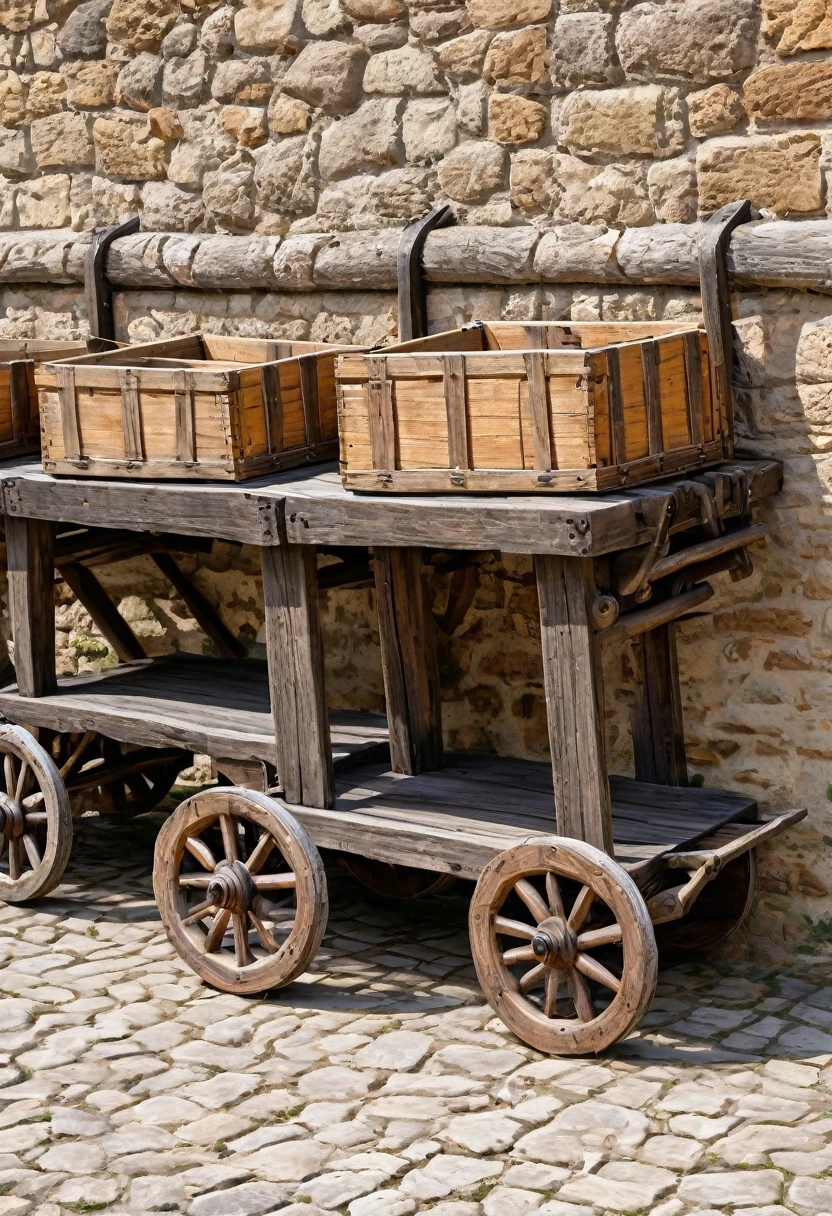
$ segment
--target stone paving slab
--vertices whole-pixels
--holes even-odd
[[[313,969],[291,988],[262,1000],[234,998],[205,988],[175,955],[161,928],[149,885],[156,817],[119,825],[85,817],[63,885],[38,905],[0,910],[0,1216],[63,1216],[70,1212],[140,1213],[179,1212],[197,1216],[405,1216],[429,1210],[435,1216],[597,1216],[651,1211],[654,1216],[780,1216],[832,1214],[832,991],[815,972],[688,964],[663,971],[655,1003],[641,1030],[601,1059],[545,1058],[516,1041],[482,1000],[471,965],[466,928],[466,888],[419,906],[371,903],[333,857],[328,865],[332,908],[328,933]]]

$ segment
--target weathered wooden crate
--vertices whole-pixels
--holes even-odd
[[[217,479],[239,481],[267,472],[335,458],[338,446],[334,365],[335,351],[354,348],[307,342],[287,342],[195,334],[69,360],[39,368],[35,378],[39,390],[43,469],[54,474],[151,478]]]
[[[341,466],[345,486],[354,490],[403,492],[470,491],[602,491],[633,485],[725,459],[733,453],[726,412],[712,388],[706,332],[675,323],[545,323],[483,322],[381,351],[338,355],[337,364]]]
[[[84,354],[88,349],[84,342],[2,339],[0,343],[0,458],[39,450],[38,400],[34,376],[36,365],[46,361]]]

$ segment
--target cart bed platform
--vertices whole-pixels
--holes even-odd
[[[270,705],[267,665],[264,660],[224,660],[181,653],[119,666],[106,673],[60,678],[57,693],[42,697],[22,697],[13,685],[0,691],[0,713],[14,723],[66,731],[94,730],[115,739],[150,747],[178,747],[231,760],[275,762],[275,726]],[[352,762],[358,752],[387,745],[387,724],[384,715],[355,711],[331,711],[330,722],[334,765]]]

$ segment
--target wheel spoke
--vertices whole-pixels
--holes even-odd
[[[179,875],[179,885],[180,889],[193,889],[202,890],[206,889],[211,880],[211,876],[207,874],[201,875],[188,875]]]
[[[207,954],[212,952],[218,948],[222,941],[224,936],[232,913],[226,909],[222,909],[216,915],[207,933],[203,947],[203,952]]]
[[[502,935],[519,938],[530,941],[535,936],[535,928],[521,922],[508,918],[497,916],[494,923],[496,932]]]
[[[251,875],[259,873],[271,853],[276,846],[276,842],[272,836],[267,833],[263,833],[251,853],[246,862],[247,867]]]
[[[584,975],[602,984],[616,992],[620,990],[620,980],[604,966],[589,955],[578,953],[575,960],[575,968]]]
[[[209,899],[200,903],[183,918],[183,924],[187,926],[205,918],[210,911],[216,907],[215,900]]]
[[[593,1001],[587,984],[582,974],[573,967],[567,973],[567,981],[570,994],[578,1017],[582,1022],[592,1021],[595,1015]]]
[[[546,969],[543,964],[538,964],[524,975],[519,982],[519,988],[522,993],[528,993],[544,976]]]
[[[577,932],[584,923],[589,913],[594,897],[594,893],[590,887],[584,886],[580,891],[574,903],[568,919],[568,925],[573,931]]]
[[[24,760],[21,764],[14,793],[14,800],[20,805],[28,776],[29,778],[31,771],[28,762]]]
[[[588,950],[619,942],[622,938],[622,929],[617,923],[613,924],[579,934],[577,944],[579,950]]]
[[[233,917],[233,927],[236,963],[238,967],[245,967],[256,961],[249,947],[246,914],[234,912]]]
[[[255,888],[261,891],[269,890],[296,889],[297,881],[296,875],[292,872],[285,872],[278,874],[256,875],[252,876],[252,880]]]
[[[531,883],[526,878],[521,878],[516,882],[514,890],[535,918],[538,924],[547,919],[550,914],[545,902]]]
[[[546,877],[546,889],[551,915],[565,920],[565,914],[558,880],[556,875],[551,872],[547,872]]]
[[[28,813],[45,801],[44,795],[42,791],[38,791],[23,798],[21,805],[23,810]]]
[[[21,875],[20,843],[18,838],[14,837],[9,841],[9,872],[10,878],[14,881],[18,880]]]
[[[23,844],[31,867],[34,871],[43,863],[34,837],[30,833],[25,833],[23,837]]]
[[[48,815],[46,811],[33,810],[35,811],[28,811],[26,815],[26,823],[28,827],[42,825],[48,823]]]
[[[226,860],[230,863],[239,859],[239,838],[236,820],[230,815],[223,813],[219,817]]]
[[[13,792],[16,785],[14,758],[11,754],[4,755],[4,771],[6,792],[9,797],[13,797]]]
[[[211,850],[202,840],[195,836],[188,836],[184,842],[185,848],[205,869],[213,872],[216,867],[216,860]]]
[[[505,965],[510,966],[519,962],[536,962],[536,956],[531,946],[524,946],[511,949],[503,953],[502,958]]]
[[[86,732],[66,762],[59,769],[60,775],[65,779],[71,774],[86,751],[92,741],[97,737],[96,732],[91,731]]]
[[[249,909],[248,916],[256,931],[259,939],[264,947],[269,953],[273,954],[277,952],[279,948],[278,944],[266,927],[261,918]]]
[[[545,1016],[550,1018],[553,1017],[556,1011],[556,1005],[561,973],[551,967],[546,973],[544,987],[544,996],[543,1011]]]

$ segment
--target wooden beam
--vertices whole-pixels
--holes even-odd
[[[56,690],[54,568],[54,523],[8,515],[6,519],[7,554],[10,610],[15,651],[15,666],[20,694],[37,698]]]
[[[222,657],[229,658],[245,658],[248,652],[246,648],[230,631],[225,625],[214,608],[203,594],[182,571],[173,557],[168,553],[152,553],[152,559],[158,568],[178,592],[196,621],[216,647]]]
[[[434,623],[423,572],[421,548],[374,548],[374,569],[382,663],[390,738],[391,767],[394,771],[411,775],[440,768],[442,764],[442,733],[438,667]]]
[[[641,634],[634,640],[633,651],[636,681],[636,697],[631,717],[636,780],[662,785],[687,786],[688,779],[675,633],[673,624],[669,623]]]
[[[128,623],[121,615],[107,593],[91,570],[80,564],[63,562],[58,565],[59,574],[88,613],[96,627],[113,649],[120,661],[127,662],[147,658],[147,653]]]
[[[632,638],[675,620],[696,608],[713,596],[713,589],[709,583],[704,582],[681,594],[640,610],[629,612],[619,616],[615,623],[599,635],[606,640],[614,637],[619,640]]]
[[[595,592],[592,559],[535,556],[535,565],[540,611],[543,669],[553,773],[555,813],[558,835],[583,840],[613,855],[611,810],[604,744],[603,693],[591,613]]]
[[[326,700],[316,578],[316,550],[310,546],[261,546],[261,560],[264,592],[266,641],[271,702],[276,734],[276,765],[283,794],[289,803],[321,808],[332,807],[334,800],[334,780],[329,721]]]

